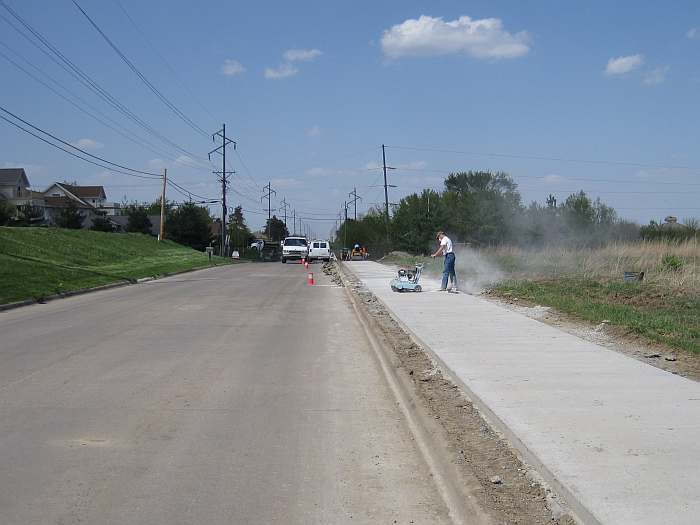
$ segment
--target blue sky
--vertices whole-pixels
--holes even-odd
[[[617,208],[621,216],[645,223],[671,214],[684,217],[700,215],[700,153],[697,148],[700,78],[700,5],[696,2],[500,2],[496,1],[366,2],[208,2],[119,0],[140,29],[134,26],[115,0],[81,0],[77,1],[134,64],[184,114],[206,131],[215,132],[224,121],[239,150],[229,158],[236,174],[228,202],[243,205],[253,228],[263,223],[261,189],[269,180],[277,191],[274,207],[283,196],[301,216],[320,219],[337,214],[353,186],[363,198],[359,210],[382,201],[379,144],[386,143],[392,185],[390,201],[426,186],[439,188],[446,172],[465,169],[505,170],[519,183],[525,202],[582,189]],[[79,111],[1,57],[2,105],[37,125],[114,162],[151,172],[167,166],[174,181],[198,194],[218,198],[219,190],[205,154],[216,145],[176,117],[120,59],[70,1],[3,0],[93,79],[167,139],[191,153],[191,159],[144,132],[82,86],[0,18],[0,51],[22,64],[15,51],[72,92],[125,128],[138,145]],[[0,125],[0,166],[25,166],[33,186],[41,189],[55,179],[105,185],[110,200],[154,200],[159,183],[106,172],[50,148],[2,121]],[[333,222],[308,220],[316,234],[327,234]],[[156,152],[141,145],[143,138],[151,142]],[[0,14],[17,23],[0,4]]]

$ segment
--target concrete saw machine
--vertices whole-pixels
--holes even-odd
[[[391,289],[396,292],[421,292],[422,288],[420,284],[420,279],[423,268],[423,264],[416,264],[414,269],[408,269],[402,268],[398,270],[398,276],[391,281]]]

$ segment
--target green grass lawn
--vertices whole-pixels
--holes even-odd
[[[52,294],[127,280],[135,279],[208,266],[209,262],[205,254],[167,240],[159,243],[154,237],[140,234],[114,234],[82,230],[69,230],[53,228],[16,228],[0,227],[0,304],[32,298],[41,298]],[[214,264],[224,264],[232,262],[223,258],[215,257]]]
[[[549,306],[567,314],[596,323],[606,320],[612,325],[649,339],[673,347],[700,354],[700,297],[648,284],[629,284],[621,282],[604,282],[590,279],[561,278],[548,280],[528,280],[508,281],[496,284],[492,290],[498,295],[508,295],[542,305]]]

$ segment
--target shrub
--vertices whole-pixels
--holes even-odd
[[[682,269],[684,264],[683,259],[677,255],[673,254],[665,254],[661,261],[661,271],[678,271]]]

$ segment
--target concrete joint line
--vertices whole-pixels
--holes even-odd
[[[540,460],[497,415],[484,403],[482,399],[451,370],[439,356],[398,317],[383,300],[373,294],[375,298],[398,325],[409,336],[413,342],[425,350],[433,362],[437,364],[444,376],[458,386],[471,401],[491,428],[504,438],[518,453],[522,462],[535,469],[541,480],[540,482],[545,488],[549,487],[563,502],[570,517],[577,523],[583,525],[604,525],[579,500],[572,492],[559,481],[556,477]],[[352,273],[350,269],[343,267],[343,272]],[[353,274],[359,283],[363,281]]]
[[[442,430],[428,414],[412,393],[412,386],[408,377],[403,377],[398,373],[390,350],[375,336],[371,327],[374,323],[357,301],[348,285],[348,280],[344,273],[346,269],[339,265],[341,277],[345,286],[346,293],[366,337],[380,366],[386,381],[395,398],[422,457],[429,469],[435,484],[448,510],[450,518],[455,525],[495,525],[494,521],[484,512],[474,496],[469,490],[469,485],[478,486],[478,480],[466,480],[449,460],[447,444],[442,436]]]

